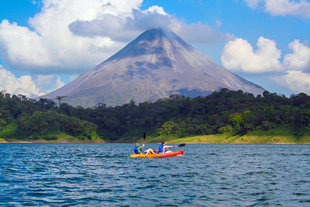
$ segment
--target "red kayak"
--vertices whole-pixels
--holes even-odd
[[[174,152],[161,153],[157,154],[133,154],[129,156],[131,157],[166,157],[179,156],[184,154],[184,150],[180,150],[182,151]]]

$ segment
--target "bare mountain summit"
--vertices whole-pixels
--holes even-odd
[[[256,95],[262,93],[264,89],[234,74],[210,60],[174,33],[161,29],[150,29],[143,33],[117,53],[91,70],[81,75],[72,82],[53,92],[43,97],[45,98],[54,99],[58,96],[67,96],[67,102],[73,105],[92,106],[98,103],[104,103],[111,106],[120,105],[127,103],[133,100],[137,103],[148,101],[152,101],[162,98],[167,97],[172,94],[179,94],[192,97],[202,95],[207,95],[222,88],[227,88],[233,90],[241,90],[252,93]]]

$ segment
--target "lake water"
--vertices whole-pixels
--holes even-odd
[[[133,144],[0,144],[0,206],[159,206],[310,206],[310,145],[216,145],[188,144],[183,148],[185,152],[184,156],[165,158],[131,158],[127,155],[132,153]],[[147,147],[157,148],[158,144],[147,144]]]

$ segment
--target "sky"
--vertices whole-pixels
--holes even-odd
[[[74,80],[78,75],[91,69],[111,56],[147,29],[158,27],[168,29],[176,33],[210,59],[234,73],[262,87],[270,92],[289,96],[293,94],[303,93],[310,94],[310,0],[137,0],[0,0],[0,89],[12,94],[22,94],[32,97],[50,92]]]

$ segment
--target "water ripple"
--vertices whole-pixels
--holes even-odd
[[[310,206],[310,148],[306,145],[185,145],[185,155],[180,157],[141,159],[133,159],[128,156],[132,151],[132,144],[0,144],[0,206],[7,206]],[[147,146],[155,149],[159,145],[151,144]]]

